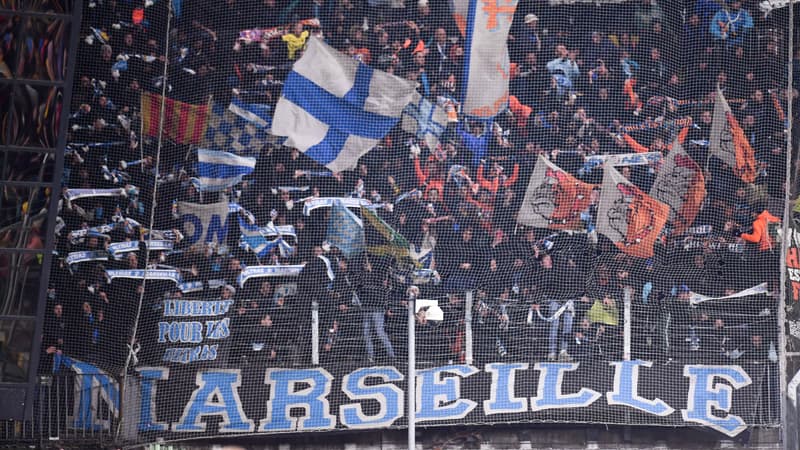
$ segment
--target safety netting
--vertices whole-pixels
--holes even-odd
[[[233,434],[406,427],[408,399],[413,396],[417,426],[547,422],[703,426],[734,437],[749,427],[778,425],[782,239],[792,100],[787,98],[792,59],[790,6],[754,1],[682,1],[352,0],[296,1],[85,0],[71,101],[62,193],[40,371],[76,376],[71,427],[113,428],[125,442],[147,442]],[[408,394],[409,320],[413,322],[416,391]]]

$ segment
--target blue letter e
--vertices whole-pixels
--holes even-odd
[[[687,401],[687,408],[681,411],[684,421],[699,423],[732,437],[737,435],[747,427],[742,418],[729,414],[721,417],[713,413],[712,409],[729,412],[732,406],[732,395],[733,389],[739,389],[750,384],[752,380],[740,366],[721,366],[688,365],[684,367],[684,376],[689,378],[690,386]],[[721,378],[731,384],[715,383],[715,378]]]

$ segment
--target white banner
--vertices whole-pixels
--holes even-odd
[[[89,261],[108,261],[108,253],[102,249],[97,251],[86,251],[70,252],[67,257],[66,262],[69,266],[77,263]]]
[[[325,207],[332,207],[335,202],[338,201],[342,202],[343,206],[350,208],[359,208],[362,206],[369,206],[372,204],[369,200],[361,198],[341,197],[322,197],[318,198],[313,198],[305,201],[303,212],[304,216],[309,216],[311,211],[318,208]]]
[[[126,192],[124,188],[114,188],[112,189],[69,189],[65,191],[64,196],[68,201],[76,200],[81,198],[98,197],[126,196]]]
[[[179,270],[150,269],[146,270],[142,269],[135,269],[129,270],[106,270],[106,276],[108,281],[110,282],[117,278],[145,279],[152,280],[161,280],[172,281],[177,285],[182,282],[181,276]]]
[[[178,210],[181,217],[182,227],[181,231],[187,240],[189,245],[214,243],[218,245],[226,242],[227,233],[229,232],[230,224],[228,220],[228,215],[234,208],[227,202],[220,202],[212,204],[198,204],[183,202],[178,202]]]
[[[608,155],[592,155],[586,157],[586,163],[592,165],[606,164],[614,166],[622,166],[645,165],[658,163],[661,158],[661,152],[646,152],[644,153],[612,154]]]
[[[243,287],[247,280],[251,278],[268,277],[299,276],[303,269],[304,265],[275,265],[273,266],[250,266],[245,268],[239,275],[238,280],[240,287]]]
[[[719,297],[710,297],[691,292],[690,301],[691,305],[696,305],[706,301],[721,300],[736,298],[755,295],[766,294],[768,293],[767,283],[766,282],[730,295]]]

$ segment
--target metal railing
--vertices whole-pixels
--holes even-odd
[[[7,446],[14,447],[33,446],[37,448],[76,448],[87,449],[104,447],[113,443],[113,431],[118,419],[110,410],[105,402],[99,400],[101,387],[97,386],[86,387],[91,391],[84,394],[90,397],[94,415],[97,419],[94,424],[82,424],[79,402],[76,402],[76,395],[81,395],[76,388],[76,375],[67,373],[39,377],[33,408],[34,412],[32,420],[17,421],[9,420],[0,422],[0,449]]]

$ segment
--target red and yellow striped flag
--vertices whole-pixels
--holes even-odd
[[[160,114],[163,100],[164,108],[163,135],[178,144],[189,144],[200,145],[204,138],[210,114],[210,108],[209,104],[199,105],[194,105],[163,97],[159,95],[150,93],[143,93],[141,97],[141,109],[143,134],[147,136],[158,136],[159,126],[161,125]]]

